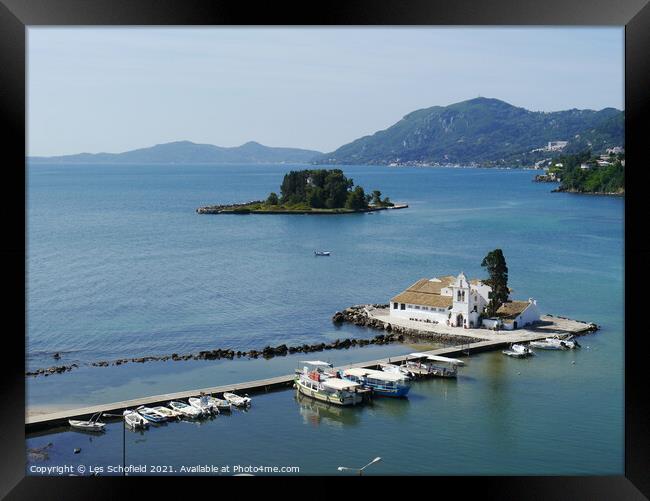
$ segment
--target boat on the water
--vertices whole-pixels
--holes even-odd
[[[105,431],[105,423],[98,421],[101,416],[101,412],[93,414],[89,420],[79,420],[69,419],[68,421],[70,426],[76,429],[85,431],[96,432],[101,432]]]
[[[530,342],[530,346],[541,349],[554,350],[564,350],[575,349],[580,347],[580,345],[577,341],[570,338],[562,339],[555,337],[550,337],[542,340],[534,341]]]
[[[385,372],[397,374],[404,376],[407,379],[411,379],[415,377],[415,374],[411,371],[407,369],[405,365],[397,365],[390,363],[380,363],[380,369]]]
[[[421,353],[410,353],[403,367],[417,376],[429,376],[449,378],[456,378],[458,373],[458,367],[465,364],[462,360],[436,355]]]
[[[166,421],[169,418],[155,409],[144,406],[140,406],[135,410],[149,422],[158,423]]]
[[[328,370],[332,368],[330,363],[319,361],[306,361],[301,363],[303,367],[302,371],[299,371],[294,381],[295,387],[300,394],[325,402],[344,406],[360,404],[369,398],[371,392],[359,383],[339,377]]]
[[[330,256],[331,252],[332,251],[314,251],[314,255],[317,256]]]
[[[224,399],[220,399],[212,396],[208,396],[207,398],[208,402],[214,406],[214,407],[220,411],[230,411],[232,408],[232,404],[226,400]]]
[[[193,418],[198,418],[203,415],[202,411],[184,402],[178,401],[169,401],[169,407],[175,411],[181,413],[184,417]]]
[[[149,422],[141,415],[137,411],[127,409],[123,413],[124,420],[126,425],[133,429],[143,429],[149,427]]]
[[[252,401],[250,397],[246,396],[240,396],[236,394],[229,392],[225,392],[223,395],[224,399],[233,405],[239,407],[247,407],[251,405]]]
[[[374,395],[378,396],[395,397],[405,397],[408,393],[410,389],[410,384],[405,375],[394,373],[370,369],[358,368],[352,368],[343,371],[343,377],[361,384],[366,388],[371,389]]]
[[[198,409],[205,415],[217,414],[219,413],[218,409],[209,402],[206,395],[203,395],[199,397],[190,397],[187,402],[193,407]]]
[[[155,411],[164,416],[168,419],[177,419],[181,417],[182,417],[182,413],[164,406],[157,406],[152,408]]]
[[[526,346],[522,344],[512,344],[509,350],[504,350],[502,353],[508,356],[519,358],[525,358],[534,355],[534,353],[531,349]]]

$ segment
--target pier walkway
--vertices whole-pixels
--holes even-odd
[[[68,419],[88,417],[97,412],[110,413],[120,412],[125,409],[145,405],[149,406],[165,404],[172,400],[180,400],[195,396],[202,392],[213,395],[225,392],[252,393],[266,392],[272,389],[292,386],[295,374],[288,374],[275,377],[251,381],[163,394],[97,405],[26,417],[25,425],[27,433],[65,425]],[[482,329],[463,329],[463,336],[473,337],[473,330],[480,332],[480,337],[476,335],[477,341],[423,352],[423,354],[454,356],[465,356],[475,353],[499,349],[515,342],[526,342],[544,338],[554,334],[575,334],[586,331],[589,324],[556,317],[541,318],[548,321],[546,329],[543,325],[533,329],[519,329],[515,331],[503,331],[496,333]],[[404,361],[409,355],[391,357],[341,366],[336,368],[341,370],[352,368],[374,368],[383,363],[395,363]],[[437,332],[448,327],[405,320],[407,327],[419,329],[435,328]],[[370,314],[379,316],[380,309]]]

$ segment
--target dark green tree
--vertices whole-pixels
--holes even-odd
[[[349,209],[356,210],[367,208],[367,205],[365,193],[361,186],[357,186],[354,190],[348,192],[345,207]]]
[[[501,249],[495,249],[487,254],[482,261],[481,266],[487,269],[489,278],[481,281],[492,288],[489,297],[490,299],[486,308],[486,312],[488,316],[494,316],[501,305],[508,300],[509,290],[507,285],[508,281],[508,270],[505,258]]]
[[[372,203],[375,205],[379,205],[382,203],[381,196],[381,191],[377,190],[373,190],[372,195]]]
[[[275,192],[271,192],[268,197],[266,203],[270,205],[277,205],[279,204],[279,200],[278,196]]]

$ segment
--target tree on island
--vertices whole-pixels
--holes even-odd
[[[271,192],[268,197],[266,203],[270,205],[277,205],[279,204],[279,200],[278,196],[275,192]]]
[[[490,299],[486,308],[486,314],[491,317],[495,315],[500,306],[504,303],[508,301],[509,291],[507,284],[508,280],[508,270],[505,258],[501,249],[495,249],[487,254],[482,261],[481,266],[487,269],[489,278],[481,281],[492,288],[489,294]]]

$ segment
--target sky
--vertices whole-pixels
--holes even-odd
[[[287,28],[213,27],[196,28],[28,27],[27,52],[27,146],[29,156],[44,156],[90,152],[120,152],[167,142],[183,140],[234,147],[253,140],[269,146],[297,147],[329,152],[355,139],[389,127],[411,111],[437,105],[446,105],[480,96],[495,98],[535,111],[555,111],[573,108],[595,109],[624,107],[624,27],[569,27],[527,28],[399,27]]]

